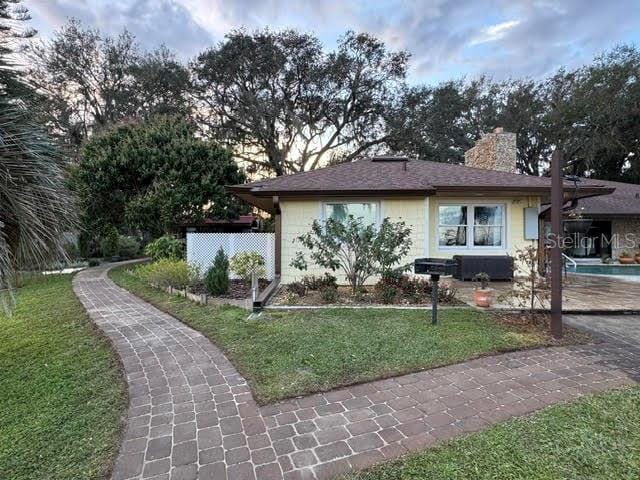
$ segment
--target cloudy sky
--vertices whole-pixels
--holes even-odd
[[[349,29],[369,32],[383,38],[392,48],[408,50],[412,55],[410,79],[415,82],[434,83],[455,77],[487,74],[498,79],[517,76],[541,77],[561,66],[572,67],[590,61],[596,54],[621,43],[640,43],[640,0],[484,0],[433,0],[411,1],[345,0],[282,1],[266,0],[23,0],[33,15],[33,25],[45,39],[71,16],[108,33],[116,33],[125,27],[134,33],[143,47],[153,47],[163,42],[187,61],[204,48],[221,40],[229,30],[243,27],[250,30],[268,26],[274,29],[288,27],[315,32],[330,49],[340,34]]]

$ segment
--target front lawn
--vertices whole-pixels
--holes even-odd
[[[247,320],[248,312],[239,308],[197,304],[183,298],[151,287],[128,271],[128,266],[111,271],[111,278],[120,285],[205,334],[222,349],[250,384],[257,402],[265,404],[289,397],[327,390],[337,387],[459,362],[482,355],[549,344],[550,340],[544,329],[500,324],[491,316],[471,309],[442,310],[440,326],[430,325],[430,312],[422,310],[405,310],[347,309],[291,311],[286,312],[266,311],[259,320]]]
[[[573,403],[551,407],[531,416],[508,421],[467,437],[460,438],[418,454],[362,472],[348,475],[344,480],[455,480],[534,479],[538,480],[567,479],[637,479],[640,471],[640,387],[636,387],[583,398]]]
[[[95,329],[73,292],[69,274],[32,279],[18,291],[16,309],[10,317],[0,310],[0,478],[10,480],[55,479],[107,479],[119,446],[127,400],[126,388],[118,361],[107,340]]]

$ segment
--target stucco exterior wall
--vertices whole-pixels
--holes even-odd
[[[633,254],[640,250],[640,218],[621,218],[617,219],[612,219],[611,227],[612,239],[612,258],[617,259],[623,251]]]
[[[367,201],[379,201],[380,219],[388,217],[394,221],[403,220],[412,230],[412,246],[406,262],[412,262],[415,258],[428,256],[449,258],[455,254],[494,255],[514,254],[516,250],[532,243],[524,239],[524,208],[539,206],[539,199],[535,197],[501,198],[457,197],[432,196],[428,197],[372,199],[357,199]],[[501,249],[440,249],[437,239],[438,207],[441,203],[490,204],[504,204],[506,209],[505,248]],[[314,219],[322,220],[324,199],[311,200],[282,199],[280,203],[282,227],[282,283],[289,283],[300,279],[307,274],[320,275],[325,271],[309,262],[308,271],[302,272],[289,266],[297,251],[305,251],[300,244],[294,241],[297,236],[309,231]],[[346,283],[342,275],[336,275],[340,283]]]

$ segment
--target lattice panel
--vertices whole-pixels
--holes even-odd
[[[275,233],[187,233],[187,259],[189,263],[198,265],[203,273],[212,264],[218,250],[221,246],[230,259],[235,253],[256,251],[265,258],[266,263],[267,279],[273,279],[275,272]],[[231,278],[237,278],[234,274],[230,272]]]

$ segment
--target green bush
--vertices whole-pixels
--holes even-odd
[[[313,291],[320,290],[327,287],[337,287],[337,278],[326,271],[323,276],[307,275],[302,278],[302,284],[308,289]]]
[[[252,251],[250,252],[244,252],[236,254],[231,258],[230,263],[231,271],[246,281],[250,283],[253,273],[255,272],[259,279],[266,277],[265,260],[258,252]]]
[[[116,229],[112,229],[100,238],[100,252],[104,258],[109,258],[118,254],[119,235]]]
[[[169,235],[164,235],[149,243],[145,248],[144,253],[152,258],[154,261],[162,259],[168,259],[179,260],[184,258],[184,242]]]
[[[89,259],[88,264],[89,267],[93,267],[98,266],[100,265],[100,261],[98,259],[92,258],[93,259]]]
[[[337,303],[339,297],[339,293],[337,287],[327,287],[322,290],[320,294],[321,300],[325,303],[329,304],[333,303]]]
[[[135,271],[136,275],[151,285],[162,287],[172,287],[178,289],[184,289],[198,281],[200,277],[200,271],[196,266],[188,264],[185,260],[160,259],[158,261],[137,267]]]
[[[223,249],[220,248],[217,253],[212,266],[207,271],[205,277],[205,285],[209,293],[213,295],[222,295],[227,293],[229,289],[229,263],[228,258]]]
[[[117,251],[119,256],[126,259],[135,257],[139,253],[140,249],[140,244],[135,238],[127,236],[119,236],[118,240]]]
[[[392,304],[396,301],[398,294],[398,289],[392,286],[388,285],[384,285],[380,291],[380,299],[383,304]]]
[[[295,281],[297,282],[292,282],[287,285],[288,290],[292,292],[294,294],[300,297],[306,296],[307,288],[303,282]]]

